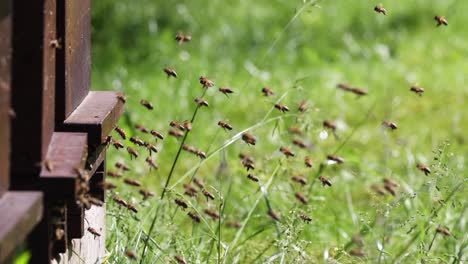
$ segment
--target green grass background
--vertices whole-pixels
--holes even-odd
[[[144,235],[158,206],[162,207],[146,259],[148,263],[174,261],[173,255],[183,255],[190,263],[219,261],[229,263],[271,262],[298,263],[322,262],[325,255],[340,262],[392,263],[399,253],[404,252],[397,260],[403,262],[450,263],[466,259],[467,234],[466,207],[467,126],[468,25],[468,2],[455,0],[365,1],[320,1],[314,7],[309,1],[289,0],[243,0],[121,1],[99,0],[92,3],[93,17],[93,90],[121,90],[128,96],[127,113],[119,124],[129,133],[151,141],[151,136],[138,134],[129,124],[139,123],[167,134],[170,120],[182,121],[190,118],[196,106],[192,100],[203,92],[197,78],[203,74],[215,82],[216,87],[209,89],[205,97],[211,107],[199,111],[187,143],[210,153],[236,133],[223,131],[215,124],[220,120],[229,120],[236,132],[260,123],[265,117],[272,118],[284,115],[275,110],[269,113],[274,103],[283,95],[281,102],[288,105],[294,115],[299,101],[308,100],[311,109],[305,114],[280,118],[251,131],[259,140],[254,148],[239,141],[215,154],[199,168],[197,175],[222,196],[225,206],[223,221],[244,220],[260,193],[258,185],[248,180],[237,156],[239,152],[249,153],[256,158],[256,173],[264,185],[278,165],[278,172],[268,190],[271,205],[282,215],[282,221],[276,225],[282,234],[278,239],[274,222],[266,215],[267,207],[263,199],[255,209],[235,248],[228,248],[238,231],[222,225],[221,248],[218,254],[214,234],[218,223],[208,220],[195,226],[183,211],[176,210],[173,199],[183,192],[182,184],[172,185],[200,163],[198,158],[183,151],[171,181],[169,196],[162,201],[155,198],[143,202],[135,189],[113,180],[118,185],[117,194],[138,204],[140,210],[136,217],[112,203],[108,203],[108,249],[110,262],[127,261],[122,253],[129,248],[141,254]],[[153,156],[161,168],[150,173],[144,161],[145,155],[133,162],[124,151],[110,150],[108,168],[116,161],[123,161],[133,168],[128,175],[140,180],[159,197],[179,146],[177,139],[167,136],[158,146],[161,152]],[[333,188],[322,188],[314,177],[326,155],[339,149],[338,154],[347,160],[342,166],[327,166],[323,173],[333,181]],[[397,197],[378,197],[370,189],[371,184],[381,182],[383,177],[391,177],[400,183]],[[308,185],[302,189],[291,182],[290,176],[303,173],[313,184],[308,206],[299,205],[293,195],[297,191],[307,192]],[[369,231],[364,237],[366,258],[352,257],[345,253],[356,246],[345,248],[352,236],[370,226]],[[293,148],[287,127],[299,126],[306,132],[302,138],[315,146],[310,152]],[[319,138],[325,118],[339,123],[338,140],[331,136],[323,140]],[[364,88],[370,95],[360,98],[336,89],[338,82],[345,82]],[[197,200],[183,197],[201,212],[207,207],[215,208],[220,201],[208,202],[200,195]],[[449,228],[454,236],[446,238],[437,237],[429,253],[428,248],[438,225]],[[284,160],[278,150],[280,146],[291,146],[298,158]],[[383,120],[395,121],[399,127],[395,132],[384,131],[380,125]],[[179,46],[174,38],[178,32],[192,35],[192,41]],[[430,165],[433,173],[427,177],[415,168],[417,161]],[[447,16],[449,27],[435,27],[434,15]],[[228,98],[216,91],[219,86],[230,86],[236,92]],[[168,79],[162,70],[166,66],[174,67],[179,77]],[[262,86],[270,86],[277,94],[272,99],[261,95]],[[416,83],[427,90],[421,98],[408,89]],[[151,113],[138,104],[143,97],[156,105]],[[307,154],[315,160],[315,168],[306,170],[302,161]],[[296,220],[300,211],[309,214],[314,220],[308,224]],[[380,3],[389,11],[387,16],[375,13],[372,7]],[[443,205],[436,216],[429,216],[438,205]],[[379,243],[384,245],[384,254],[377,249]],[[454,196],[449,194],[460,185]],[[350,136],[341,149],[340,144]]]

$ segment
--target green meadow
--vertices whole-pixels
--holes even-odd
[[[126,97],[126,112],[118,124],[128,134],[125,141],[114,131],[112,136],[126,147],[118,150],[109,145],[107,171],[118,172],[114,164],[121,161],[131,169],[120,178],[106,178],[118,187],[107,192],[107,262],[112,263],[340,263],[465,263],[468,257],[467,177],[468,97],[468,2],[455,0],[365,1],[255,0],[188,0],[174,1],[146,0],[124,1],[99,0],[92,3],[93,20],[92,47],[93,64],[92,89],[121,91]],[[181,131],[181,139],[169,135],[170,121],[193,120],[191,131]],[[150,154],[146,148],[130,142],[132,135],[154,145],[159,152]],[[158,131],[164,136],[162,140],[136,129],[135,124]],[[255,169],[247,171],[239,157],[241,153],[252,158]],[[336,86],[344,82],[367,93],[361,96]],[[136,206],[137,214],[114,201],[118,197]],[[205,153],[207,157],[202,158],[181,148],[183,144]],[[214,87],[205,88],[198,82],[201,75],[214,82]],[[255,137],[255,145],[248,145],[241,137],[246,131]],[[176,33],[191,36],[191,42],[177,43]],[[177,71],[177,78],[168,77],[163,70],[167,66]],[[436,15],[447,18],[448,26],[437,26]],[[326,155],[335,155],[344,159],[343,163],[331,162]],[[138,152],[138,158],[132,158],[125,149],[129,146]],[[228,130],[218,126],[218,121],[228,122],[234,129]],[[140,104],[142,98],[155,106],[151,111]],[[210,106],[197,106],[194,98],[203,98]],[[142,187],[125,184],[124,179],[138,180]],[[142,188],[155,194],[145,199],[139,192]],[[289,158],[280,151],[281,147],[289,149],[295,155]],[[388,14],[375,13],[374,7],[381,4]],[[412,86],[424,87],[422,95],[409,90]],[[263,96],[262,87],[269,87],[275,95]],[[325,119],[336,125],[336,130],[322,126]],[[382,125],[383,121],[394,122],[398,128],[392,129]],[[225,96],[219,89],[226,86],[234,92]],[[146,161],[149,156],[159,169],[151,169]],[[291,180],[295,176],[303,177],[305,185]],[[321,184],[320,175],[329,180],[332,186]],[[279,111],[274,104],[288,107],[289,111]],[[301,101],[308,108],[302,112],[297,109]],[[294,140],[303,142],[305,149],[293,144]],[[204,182],[203,188],[193,182],[194,178]],[[312,168],[305,165],[306,156],[312,161]],[[186,208],[177,204],[176,200],[185,202]],[[258,182],[248,178],[248,174],[258,178]],[[431,172],[424,174],[422,164]],[[128,256],[135,253],[136,261]]]

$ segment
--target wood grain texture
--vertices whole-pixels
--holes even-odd
[[[17,246],[22,243],[40,220],[43,212],[43,208],[42,193],[38,192],[7,192],[0,200],[0,213],[1,217],[0,226],[0,264],[4,260],[9,257]]]

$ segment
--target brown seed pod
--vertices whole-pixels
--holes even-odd
[[[204,87],[202,88],[209,88],[214,86],[214,82],[210,80],[203,76],[200,76],[199,80],[200,84]]]
[[[255,145],[256,143],[256,139],[251,133],[247,132],[246,132],[242,134],[242,140],[246,143],[250,145]]]
[[[219,91],[227,96],[230,96],[228,95],[234,93],[235,92],[231,89],[226,87],[221,87],[220,86]]]
[[[344,159],[341,157],[334,155],[327,155],[327,159],[331,161],[333,161],[339,164],[340,164],[344,163]]]
[[[185,42],[187,42],[191,41],[192,37],[189,35],[187,35],[181,34],[180,33],[176,35],[175,40],[177,40],[179,44],[179,45]]]
[[[90,233],[94,235],[94,237],[100,237],[101,235],[97,230],[91,227],[87,227],[89,228],[87,229]]]
[[[148,100],[142,99],[140,100],[140,104],[149,110],[153,110],[154,108],[154,107]]]
[[[145,199],[149,199],[147,198],[153,197],[155,196],[154,192],[152,192],[148,190],[144,189],[140,189],[139,192],[142,196],[143,194],[143,198]]]
[[[255,182],[259,182],[259,178],[256,176],[252,174],[248,174],[247,177],[249,179]]]
[[[199,223],[201,222],[201,220],[199,216],[198,216],[196,212],[188,212],[188,215],[194,222]]]
[[[384,15],[387,15],[387,11],[386,10],[383,6],[379,5],[377,6],[375,6],[374,9],[375,12],[380,13]]]
[[[177,74],[175,70],[169,67],[165,67],[163,70],[167,75],[168,78],[171,77],[177,78]]]
[[[209,105],[209,103],[205,100],[204,100],[201,98],[195,98],[195,100],[194,100],[199,106],[203,106],[208,107]]]
[[[421,87],[415,86],[411,86],[410,88],[410,92],[411,91],[421,96],[422,96],[422,95],[425,91],[425,89]]]
[[[188,208],[188,207],[187,203],[183,200],[179,198],[177,198],[174,200],[176,204],[184,210]]]
[[[427,176],[431,173],[431,170],[425,165],[421,163],[417,163],[419,164],[416,164],[417,169],[419,169],[421,171]]]
[[[383,121],[382,123],[382,127],[383,126],[392,130],[395,130],[399,127],[396,124],[396,123],[388,121]]]
[[[116,162],[115,165],[115,167],[124,171],[130,171],[130,168],[124,164],[120,162]]]
[[[262,90],[262,94],[263,92],[264,96],[273,96],[275,94],[273,90],[271,88],[267,87],[263,87]]]
[[[294,176],[290,178],[292,179],[291,180],[302,185],[306,185],[307,183],[307,179],[305,177],[301,176]]]
[[[448,22],[446,18],[442,16],[435,16],[434,19],[435,20],[437,21],[437,25],[436,26],[438,27],[442,25],[447,26],[448,26]]]
[[[128,248],[125,252],[125,255],[129,258],[133,260],[137,260],[137,256],[136,253],[129,249]]]
[[[208,192],[206,189],[203,189],[202,192],[204,196],[212,200],[216,199],[215,198],[215,197],[212,193]]]
[[[150,132],[153,136],[162,140],[164,139],[164,136],[162,134],[155,130],[151,130]]]
[[[127,147],[127,150],[131,157],[138,158],[138,156],[139,156],[137,151],[130,147]]]
[[[286,105],[282,104],[275,104],[274,107],[278,110],[284,113],[289,111],[289,109]]]
[[[270,210],[269,209],[268,214],[274,221],[280,221],[281,219],[280,213],[279,215],[277,212],[276,212],[272,210]]]
[[[218,122],[218,126],[219,126],[224,129],[227,130],[231,130],[233,129],[231,125],[226,122],[222,121],[220,121]]]
[[[306,204],[308,203],[308,199],[304,194],[300,192],[296,192],[295,195],[296,199],[301,202],[301,203],[305,205]]]
[[[209,208],[205,209],[204,208],[204,213],[211,217],[214,221],[215,220],[219,219],[220,216],[218,212],[214,210],[208,209]]]
[[[332,186],[332,185],[331,181],[325,177],[323,176],[319,176],[319,179],[324,187],[326,185],[330,187]]]
[[[280,147],[280,149],[279,149],[281,153],[283,153],[287,158],[290,157],[294,157],[295,155],[294,151],[293,153],[289,148],[284,147]]]
[[[124,183],[125,183],[132,186],[139,187],[141,186],[141,182],[137,180],[128,178],[126,178],[125,180],[124,178]]]

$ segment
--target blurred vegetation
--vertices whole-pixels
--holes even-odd
[[[223,219],[242,221],[259,194],[258,185],[248,181],[237,156],[240,151],[255,156],[258,175],[265,184],[278,164],[280,170],[269,191],[271,203],[284,217],[278,228],[286,235],[276,239],[275,226],[268,217],[266,204],[262,201],[251,217],[238,246],[222,258],[226,262],[254,262],[278,261],[285,254],[287,263],[317,262],[326,255],[345,263],[364,261],[342,253],[353,235],[369,227],[365,239],[366,261],[389,263],[402,251],[401,260],[407,264],[422,260],[429,263],[459,261],[467,245],[466,201],[467,125],[468,34],[464,26],[468,24],[468,2],[455,0],[369,1],[318,1],[317,6],[306,0],[241,0],[121,1],[93,0],[93,89],[124,91],[128,97],[127,115],[119,124],[130,133],[150,141],[150,136],[138,134],[132,127],[136,122],[165,133],[171,120],[183,121],[190,118],[196,107],[192,100],[203,92],[197,78],[203,74],[218,85],[207,92],[210,108],[200,110],[187,143],[210,153],[235,134],[222,131],[216,124],[219,120],[228,120],[237,132],[259,123],[267,116],[271,118],[283,115],[275,110],[268,114],[281,95],[286,95],[282,101],[296,114],[297,103],[303,99],[309,102],[310,110],[303,115],[279,118],[253,131],[259,140],[254,148],[238,142],[217,153],[200,167],[197,174],[222,196],[226,205]],[[137,217],[132,218],[113,203],[109,203],[108,248],[111,260],[117,262],[129,246],[141,254],[144,235],[158,205],[168,214],[158,218],[158,228],[151,235],[155,242],[150,248],[150,255],[161,262],[167,262],[174,255],[184,255],[189,262],[216,261],[215,253],[208,249],[211,240],[202,236],[210,233],[205,225],[198,231],[185,214],[169,209],[174,207],[173,198],[183,191],[181,184],[173,186],[188,170],[198,167],[199,159],[183,152],[170,185],[170,198],[163,202],[156,199],[143,202],[135,190],[115,180],[118,185],[117,194],[138,203],[141,208]],[[116,161],[123,161],[132,167],[131,173],[159,196],[179,146],[179,141],[167,136],[158,146],[160,152],[155,156],[160,169],[149,173],[143,157],[131,162],[126,152],[111,151],[109,167]],[[338,150],[347,161],[341,166],[328,166],[323,173],[332,179],[333,187],[325,190],[315,183],[307,206],[298,206],[293,194],[301,189],[290,182],[290,175],[303,174],[312,182],[324,157]],[[301,127],[306,134],[302,138],[316,147],[307,152],[296,149],[298,158],[283,160],[278,150],[280,146],[291,146],[292,136],[286,132],[291,125]],[[370,189],[371,184],[380,183],[384,177],[391,177],[401,184],[396,198],[375,196]],[[437,225],[449,227],[454,237],[437,239],[438,246],[426,253]],[[340,81],[361,87],[370,94],[360,98],[336,89]],[[337,122],[339,139],[326,135],[322,126],[323,119]],[[308,212],[314,220],[310,224],[298,223],[294,218],[298,211]],[[380,125],[383,120],[395,121],[399,127],[394,133],[383,130]],[[434,173],[425,177],[414,165],[419,162],[429,164]],[[193,41],[180,45],[173,39],[178,32],[191,35]],[[228,246],[238,230],[225,229],[222,241]],[[435,27],[434,15],[445,16],[450,24],[446,27]],[[228,98],[216,91],[219,86],[230,86],[236,92]],[[427,89],[421,97],[409,92],[410,85],[419,85]],[[138,104],[143,97],[156,105],[151,113]],[[277,92],[274,98],[263,98],[261,90],[265,85]],[[167,78],[162,69],[169,66],[178,72],[178,79]],[[304,168],[303,159],[306,154],[316,161],[313,170]],[[380,3],[389,11],[387,16],[375,13],[372,8]],[[200,197],[191,201],[201,212],[207,203]],[[229,167],[218,175],[225,159]],[[444,204],[436,216],[430,216],[440,204]],[[422,232],[413,242],[414,229]],[[449,205],[438,201],[451,197]],[[430,232],[422,229],[430,225]]]

